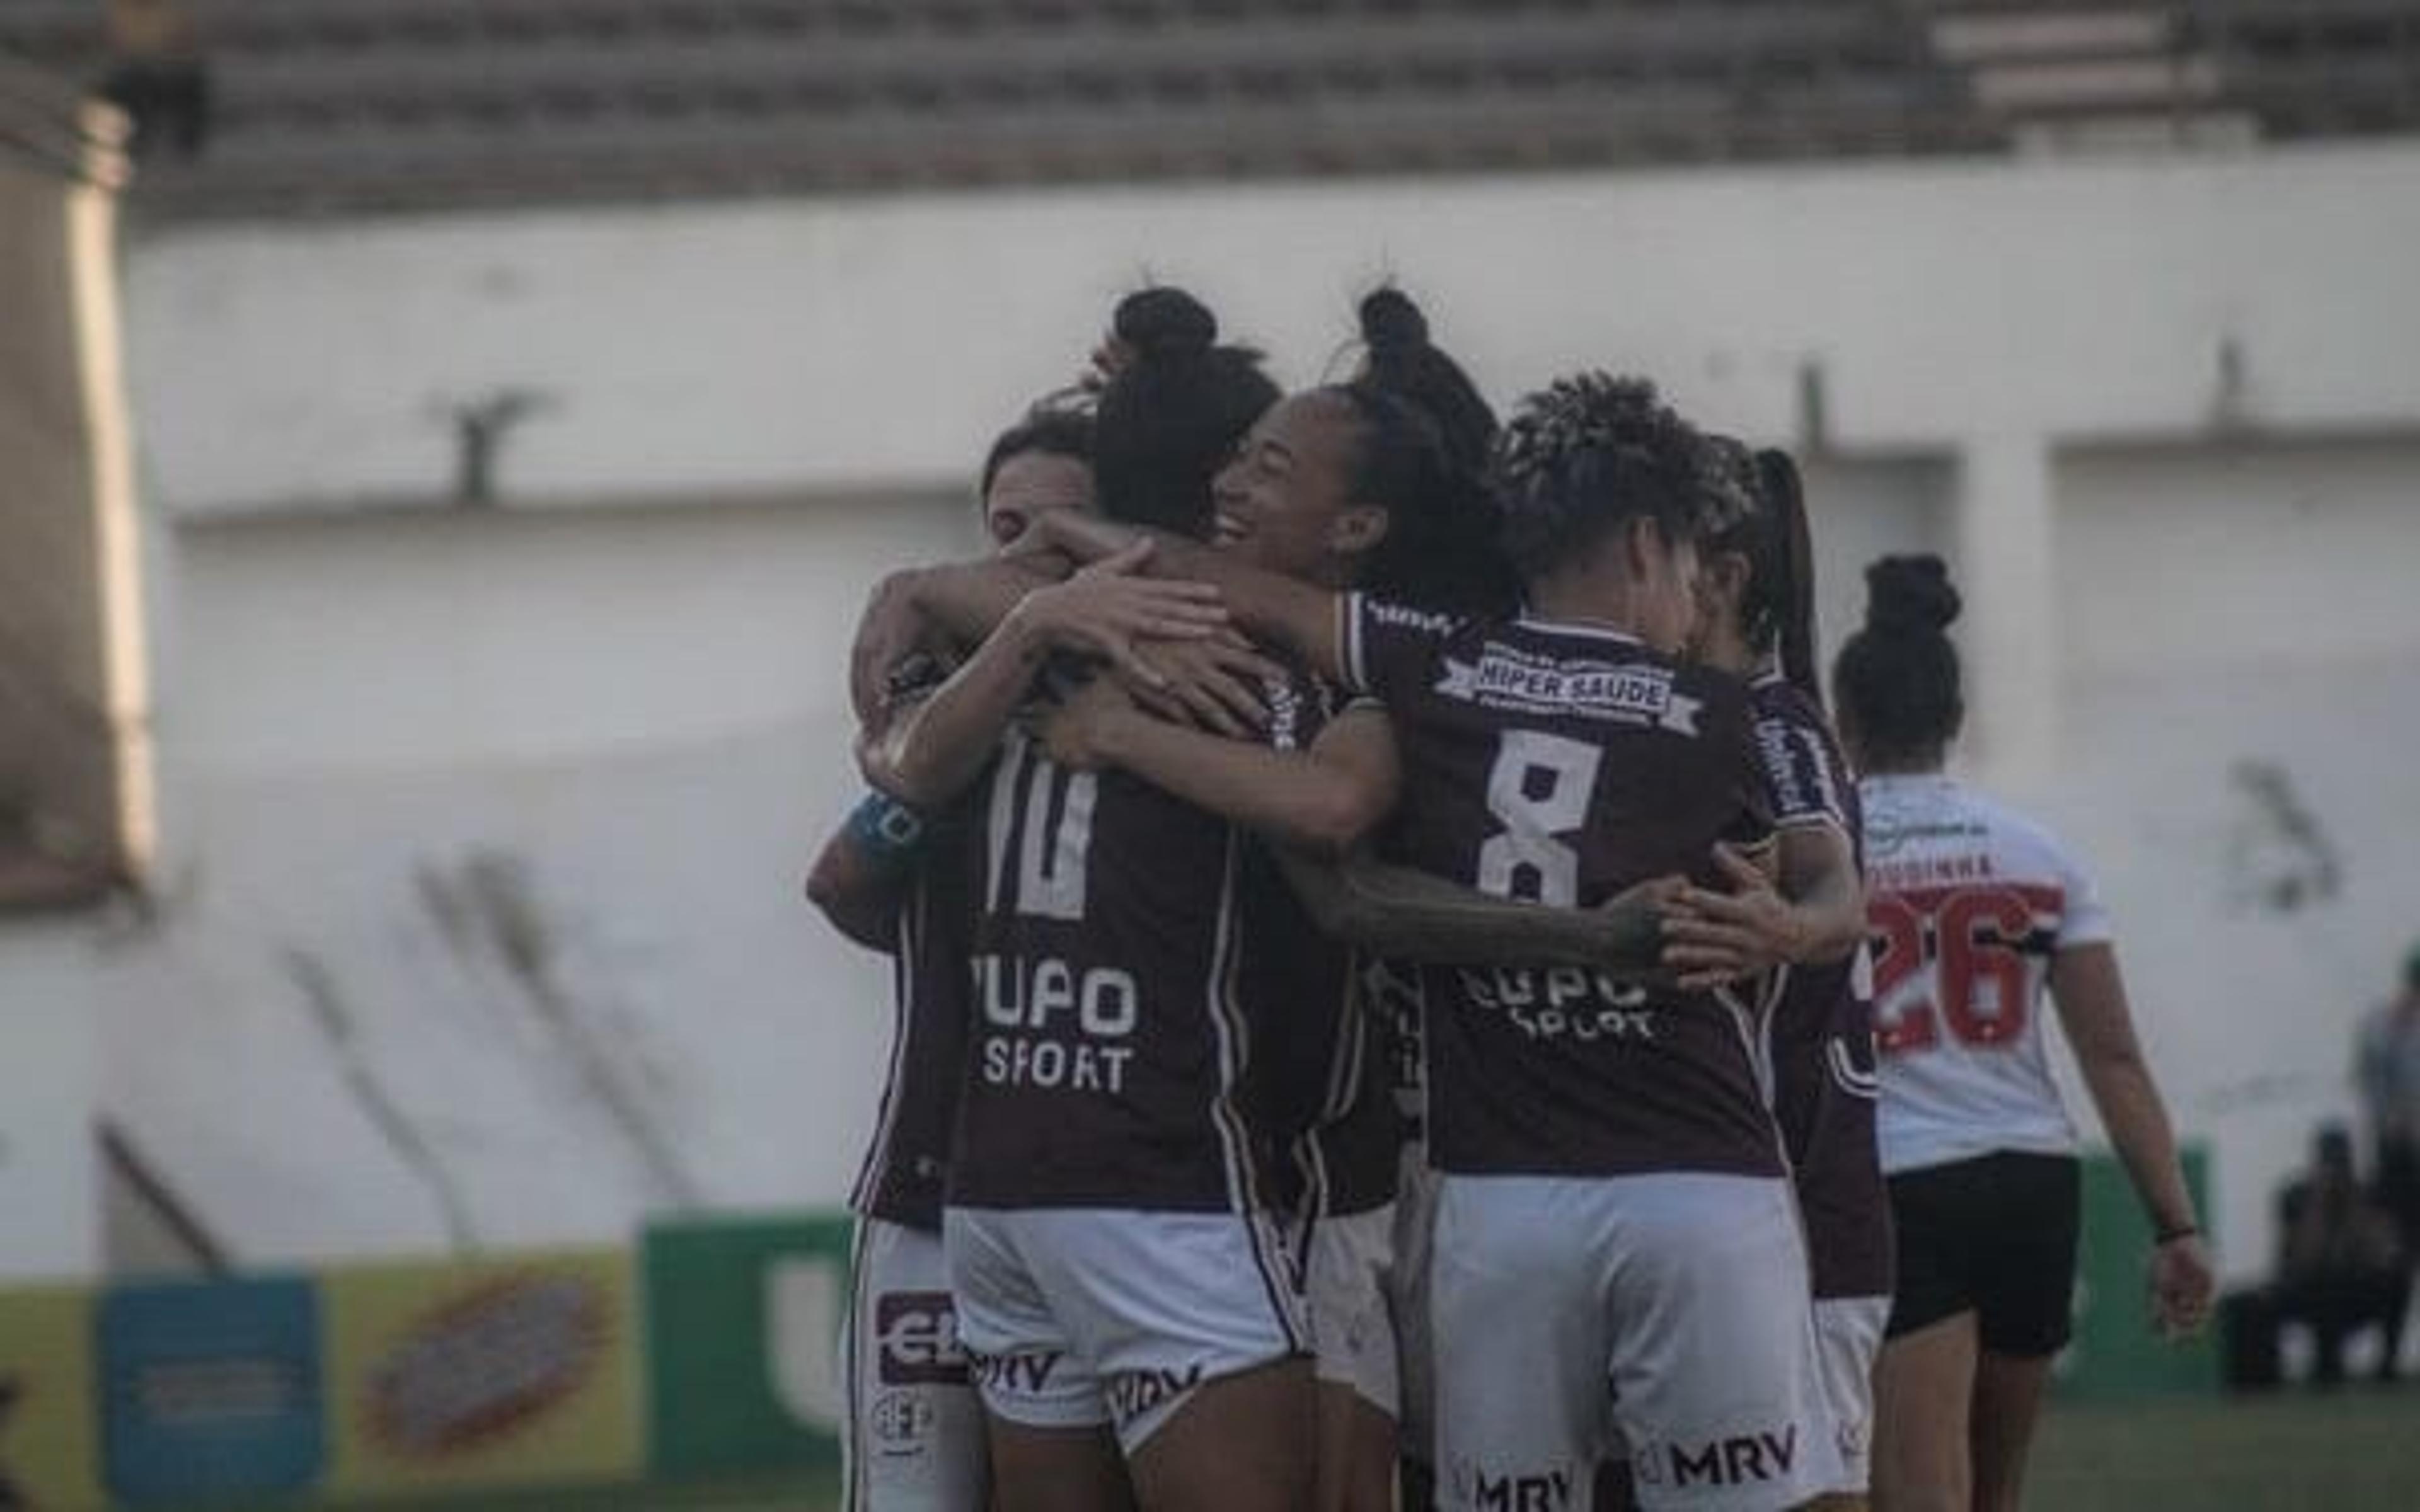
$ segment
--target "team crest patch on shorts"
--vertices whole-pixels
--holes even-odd
[[[949,1293],[940,1291],[883,1292],[876,1298],[875,1318],[878,1354],[877,1376],[884,1386],[938,1385],[966,1385],[970,1380],[968,1360],[957,1341],[954,1309]]]
[[[868,1419],[881,1454],[887,1458],[910,1458],[923,1456],[937,1422],[936,1410],[923,1395],[908,1389],[885,1392],[874,1401]]]

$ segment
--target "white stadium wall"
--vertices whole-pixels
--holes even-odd
[[[2188,1134],[2217,1143],[2229,1269],[2263,1263],[2267,1187],[2315,1116],[2341,1110],[2348,1021],[2420,924],[2409,842],[2420,627],[2392,578],[2420,563],[2420,449],[2362,438],[2420,434],[2420,302],[2408,294],[2408,248],[2420,243],[2420,148],[2217,158],[923,197],[179,231],[134,247],[130,267],[133,368],[167,590],[158,640],[164,859],[158,918],[91,978],[104,1044],[95,1096],[239,1258],[260,1264],[395,1247],[608,1237],[661,1207],[837,1202],[870,1117],[885,1033],[883,975],[795,903],[807,849],[850,795],[840,663],[862,593],[886,564],[972,546],[961,502],[980,446],[1023,399],[1067,378],[1116,296],[1146,274],[1194,284],[1295,383],[1331,370],[1359,287],[1398,274],[1498,396],[1581,362],[1652,372],[1709,424],[1822,452],[1810,466],[1829,641],[1854,625],[1861,563],[1885,548],[1947,549],[1972,586],[1977,772],[2044,810],[2105,874],[2154,1048]],[[2244,759],[2279,765],[2343,852],[2338,889],[2288,910],[2241,901],[2236,831],[2251,820],[2229,774]],[[539,397],[500,449],[495,506],[453,508],[450,407],[513,390]],[[0,995],[23,985],[20,957],[0,952]]]
[[[2054,609],[2066,647],[2063,762],[2042,795],[2050,818],[2093,859],[2114,902],[2144,1035],[2180,1123],[2211,1142],[2224,1180],[2221,1223],[2231,1271],[2267,1266],[2271,1196],[2288,1169],[2306,1158],[2315,1124],[2354,1115],[2349,1076],[2355,1023],[2390,987],[2403,950],[2420,932],[2420,442],[2244,441],[2230,444],[2079,452],[2058,464],[2059,585]]]

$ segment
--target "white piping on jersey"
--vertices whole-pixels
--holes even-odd
[[[1000,755],[994,769],[987,813],[985,894],[982,907],[986,914],[1003,913],[1009,869],[1007,862],[1008,841],[1016,818],[1016,801],[1029,742],[1021,730],[1012,728],[1003,733]]]
[[[1359,630],[1363,596],[1357,592],[1337,595],[1338,638],[1344,680],[1353,691],[1365,694],[1371,691]]]
[[[1520,627],[1548,633],[1606,640],[1633,646],[1645,644],[1637,635],[1607,624],[1554,619],[1538,614],[1525,608],[1513,623]]]
[[[901,1113],[901,1089],[906,1078],[917,991],[917,963],[928,931],[929,890],[920,871],[908,905],[901,909],[898,920],[893,965],[894,1033],[877,1115],[876,1130],[850,1197],[851,1207],[861,1211],[876,1203],[890,1162],[891,1146]]]
[[[1711,994],[1729,1012],[1739,1034],[1761,1099],[1770,1109],[1776,1095],[1776,1076],[1771,1041],[1776,1010],[1791,969],[1785,965],[1767,973],[1757,1001],[1752,1005],[1743,1001],[1728,983],[1714,986]]]
[[[1327,1216],[1332,1185],[1324,1135],[1328,1129],[1355,1110],[1367,1072],[1368,1033],[1359,977],[1361,961],[1357,951],[1348,961],[1342,985],[1336,1038],[1329,1050],[1327,1081],[1323,1100],[1311,1123],[1296,1139],[1295,1163],[1307,1180],[1297,1226],[1303,1246],[1297,1253],[1306,1264],[1311,1224]]]
[[[1219,1136],[1228,1180],[1231,1206],[1247,1226],[1248,1241],[1278,1321],[1291,1347],[1301,1347],[1284,1294],[1291,1267],[1280,1258],[1274,1268],[1261,1242],[1274,1231],[1264,1216],[1268,1210],[1260,1192],[1250,1141],[1233,1097],[1249,1053],[1249,1027],[1234,992],[1240,955],[1236,915],[1241,846],[1240,830],[1231,824],[1226,829],[1219,900],[1215,927],[1206,1002],[1218,1047],[1219,1085],[1208,1111]]]
[[[858,1438],[863,1427],[862,1374],[863,1363],[861,1338],[872,1299],[873,1284],[869,1257],[872,1222],[861,1215],[853,1229],[850,1253],[851,1298],[844,1348],[845,1430],[842,1442],[846,1505],[859,1508],[866,1504],[866,1469]]]
[[[1778,1008],[1786,993],[1791,967],[1783,965],[1768,973],[1759,1003],[1752,1009],[1742,1003],[1727,983],[1713,988],[1713,995],[1727,1009],[1741,1038],[1761,1099],[1768,1117],[1768,1129],[1785,1175],[1794,1182],[1797,1170],[1776,1115],[1776,1097],[1775,1061],[1772,1041]],[[1802,1243],[1805,1240],[1803,1214],[1799,1214]],[[1797,1203],[1792,1203],[1792,1212],[1798,1213]]]
[[[1855,1065],[1844,1040],[1835,1035],[1826,1042],[1826,1058],[1835,1083],[1847,1095],[1869,1101],[1878,1101],[1881,1091],[1881,1081],[1878,1072],[1861,1070]]]

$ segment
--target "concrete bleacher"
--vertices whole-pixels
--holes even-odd
[[[210,77],[210,134],[191,161],[155,153],[134,199],[141,214],[159,219],[940,185],[1327,175],[2008,151],[2116,121],[2187,137],[2212,119],[2259,140],[2411,129],[2420,118],[2420,4],[2412,0],[2122,0],[2047,6],[1945,0],[182,0]],[[0,6],[0,48],[95,83],[113,67],[101,0],[8,0]]]

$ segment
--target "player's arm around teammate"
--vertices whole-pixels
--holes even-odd
[[[1288,751],[1219,736],[1153,716],[1114,683],[1094,680],[1037,717],[1036,729],[1056,760],[1079,769],[1120,767],[1244,825],[1272,841],[1289,883],[1324,932],[1385,959],[1476,964],[1552,965],[1644,974],[1669,961],[1660,920],[1688,885],[1681,876],[1644,883],[1595,910],[1566,909],[1497,897],[1370,856],[1360,846],[1393,807],[1402,778],[1390,723],[1373,704],[1351,707],[1328,725],[1307,750]]]

